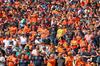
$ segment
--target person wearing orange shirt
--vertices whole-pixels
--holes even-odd
[[[79,56],[77,61],[76,62],[76,66],[85,66],[85,62],[82,60],[82,56]]]
[[[48,36],[49,32],[45,27],[45,25],[43,25],[42,28],[40,35],[41,33],[41,38],[43,41],[46,36],[47,34]]]
[[[11,32],[15,34],[16,34],[17,28],[18,27],[15,27],[14,23],[13,26],[11,28]]]
[[[25,33],[29,31],[29,26],[28,25],[24,25],[23,33],[24,32]]]
[[[88,59],[85,65],[86,66],[93,66],[91,64],[91,60],[89,59]]]
[[[29,39],[28,44],[26,44],[25,48],[28,47],[29,47],[29,50],[33,50],[32,49],[33,44],[35,44],[35,42],[31,42],[31,39],[30,41]]]
[[[18,58],[16,56],[16,51],[13,51],[12,54],[13,55],[11,55],[6,59],[8,63],[8,66],[16,66],[16,65],[18,62]]]
[[[73,59],[72,52],[68,52],[68,56],[65,60],[65,66],[73,66],[73,62],[74,60]]]
[[[52,45],[50,46],[49,47],[49,51],[50,51],[54,48],[56,47],[54,46],[53,42],[49,43]]]
[[[83,39],[82,37],[82,41],[80,42],[81,54],[81,56],[83,52],[85,52],[86,47],[87,49],[87,44],[84,37]]]
[[[30,19],[32,23],[36,23],[37,21],[38,16],[35,12],[33,15],[32,14]]]
[[[48,57],[44,57],[44,62],[47,63],[47,66],[55,66],[56,62],[56,60],[54,58],[54,54],[51,54],[49,58]],[[46,60],[47,58],[47,62]]]
[[[70,44],[72,48],[76,53],[77,55],[78,49],[78,43],[75,36],[74,35],[72,41],[71,39],[71,44]]]
[[[68,53],[71,49],[71,48],[68,43],[67,41],[66,43],[66,47],[65,47]]]
[[[64,47],[62,43],[60,43],[60,47],[57,48],[57,51],[63,53],[63,49]]]

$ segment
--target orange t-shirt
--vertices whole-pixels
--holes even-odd
[[[68,57],[65,59],[65,63],[67,61],[67,64],[65,66],[73,66],[73,57]],[[68,60],[68,61],[67,61]]]
[[[17,27],[11,27],[10,30],[12,33],[16,33],[17,29]]]
[[[39,15],[36,14],[32,15],[31,20],[31,22],[32,22],[36,23],[37,21],[38,16]]]
[[[10,56],[6,59],[13,59],[8,62],[8,66],[17,66],[13,63],[15,62],[19,62],[16,60],[17,58],[18,57]]]
[[[82,43],[81,41],[80,46],[86,46],[87,44],[86,45],[83,41]],[[81,51],[85,51],[86,47],[81,47]]]
[[[49,59],[53,62],[51,64],[48,60],[47,62],[47,66],[55,66],[56,62],[56,60],[54,59]]]
[[[85,64],[85,66],[91,66],[91,64]]]
[[[59,52],[63,52],[63,48],[65,47],[58,47],[57,50]]]
[[[30,50],[31,50],[33,45],[32,44],[30,45],[31,44],[26,44],[25,49],[28,45]]]
[[[23,30],[23,32],[27,32],[28,31],[28,27],[26,25]]]
[[[81,61],[78,61],[76,62],[76,66],[80,66],[81,65],[81,66],[85,66],[85,62],[82,59]],[[82,65],[81,64],[82,64]]]
[[[42,33],[42,30],[41,32],[42,28],[40,26],[37,30],[38,33]]]
[[[65,47],[68,52],[69,50],[70,52],[71,48],[70,46],[66,47],[68,46]]]
[[[48,33],[49,35],[49,31],[46,29],[42,29],[41,32],[42,30],[41,38],[45,38]]]
[[[49,50],[50,50],[54,48],[56,46],[51,47],[50,45]]]
[[[77,45],[78,44],[77,40],[71,40],[71,44],[73,48],[73,49],[78,48]]]

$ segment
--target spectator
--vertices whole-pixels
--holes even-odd
[[[74,60],[73,59],[72,52],[68,52],[68,56],[65,60],[65,65],[68,66],[73,66],[73,62]]]
[[[13,50],[12,55],[8,56],[7,59],[8,64],[6,65],[11,66],[16,66],[18,62],[18,58],[15,56],[16,54],[15,50],[14,52]]]
[[[37,45],[35,49],[33,49],[32,54],[34,56],[36,56],[38,51],[39,51],[39,45],[38,47]]]
[[[57,51],[63,53],[63,49],[64,47],[62,43],[60,43],[60,45],[57,49]]]
[[[88,61],[86,60],[91,58],[91,56],[90,52],[86,49],[84,53],[81,55],[83,55],[83,59],[86,63]]]
[[[93,36],[93,35],[90,34],[90,32],[89,30],[85,36],[85,40],[86,38],[87,42],[89,42]]]
[[[33,63],[34,61],[34,65],[37,66],[42,66],[43,62],[43,56],[42,58],[41,53],[42,52],[38,51],[36,56],[32,56],[30,59]]]
[[[56,60],[54,58],[54,54],[51,54],[50,57],[46,57],[44,58],[44,62],[47,63],[47,66],[55,66],[56,62]],[[46,60],[47,58],[47,62]]]
[[[9,41],[8,37],[7,35],[5,40],[3,40],[3,42],[5,46],[5,49],[10,43],[10,39]]]
[[[3,57],[3,55],[0,51],[0,64],[1,66],[5,66],[5,57]]]
[[[62,55],[64,54],[60,53],[58,55],[58,59],[56,60],[57,66],[65,66],[65,63],[64,65],[65,61],[65,60]]]
[[[29,66],[29,61],[25,59],[25,55],[22,54],[22,56],[18,63],[18,66]]]
[[[55,43],[56,34],[55,27],[52,27],[52,30],[48,32],[50,32],[50,38],[51,42]]]
[[[92,62],[94,62],[96,65],[97,56],[98,54],[95,47],[93,50],[93,52],[91,52]]]
[[[85,65],[86,66],[91,66],[91,61],[92,60],[88,59]]]
[[[85,66],[85,64],[84,59],[83,61],[81,56],[79,56],[77,61],[76,62],[76,66]]]
[[[72,49],[76,52],[77,55],[78,49],[78,43],[75,36],[73,36],[73,40],[71,40],[71,45]]]
[[[46,45],[50,45],[50,39],[48,38],[48,34],[44,40],[44,42]]]
[[[24,33],[23,33],[21,37],[20,38],[22,48],[23,50],[26,44],[27,39]]]

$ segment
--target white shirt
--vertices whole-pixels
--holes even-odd
[[[37,40],[36,38],[35,43],[41,43],[43,41],[41,39]],[[39,46],[40,49],[42,45],[43,44],[37,46]]]
[[[35,48],[32,52],[32,54],[37,55],[37,50]]]
[[[2,55],[0,58],[0,61],[4,61],[5,62],[5,59]],[[5,66],[5,63],[4,63],[0,62],[0,66]]]
[[[45,52],[48,56],[49,52],[48,50],[45,51],[46,50],[42,50],[42,53]]]
[[[16,46],[17,43],[16,40],[12,39],[14,47],[15,46]]]
[[[4,41],[3,39],[3,43],[5,43],[5,48],[10,44],[10,40],[5,39]]]
[[[27,40],[27,39],[28,38],[24,37],[21,36],[20,38],[21,44],[26,44]]]
[[[35,43],[39,43],[43,41],[41,39],[37,40],[36,38]]]

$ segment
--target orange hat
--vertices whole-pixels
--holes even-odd
[[[68,55],[72,55],[73,53],[72,52],[68,52]]]

